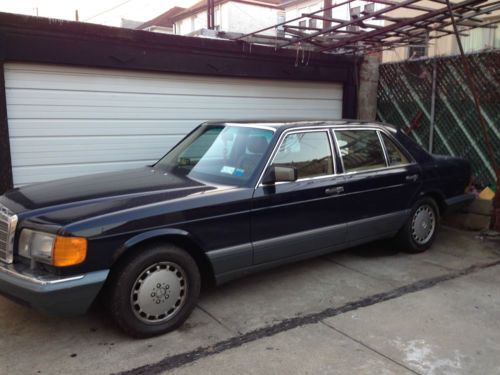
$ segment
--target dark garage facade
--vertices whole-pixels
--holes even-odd
[[[358,62],[352,57],[309,54],[294,50],[276,51],[272,48],[227,41],[166,35],[88,24],[6,14],[0,14],[0,55],[1,59],[0,88],[0,193],[12,187],[39,181],[106,170],[102,159],[110,158],[109,168],[116,169],[144,165],[161,151],[166,151],[198,122],[217,119],[319,119],[335,117],[354,118],[356,114],[355,70]],[[91,137],[91,129],[96,129],[100,142]],[[119,153],[128,148],[130,159]],[[134,148],[134,144],[142,144],[141,148]]]

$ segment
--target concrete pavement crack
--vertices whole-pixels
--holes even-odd
[[[381,282],[390,282],[391,280],[387,278],[378,277],[376,276],[370,275],[359,270],[355,268],[347,266],[332,259],[325,257],[323,260],[337,265],[353,272],[355,272],[362,275]]]
[[[418,372],[408,367],[404,364],[399,362],[383,353],[371,347],[359,340],[340,330],[329,324],[324,321],[320,321],[320,325],[321,324],[344,336],[349,339],[355,342],[369,350],[382,357],[397,365],[398,366],[403,368],[417,375],[423,375]]]
[[[243,334],[239,331],[235,331],[226,325],[212,314],[204,308],[199,304],[197,304],[197,307],[203,312],[215,321],[224,328],[233,334],[237,334],[240,335]]]
[[[204,358],[232,349],[236,348],[248,343],[252,342],[303,326],[318,323],[324,320],[341,314],[387,301],[412,293],[431,288],[438,284],[477,272],[481,270],[500,265],[500,260],[495,261],[487,264],[476,265],[435,277],[422,280],[384,292],[365,297],[361,299],[347,303],[341,306],[328,308],[320,312],[292,318],[284,319],[278,323],[251,331],[241,335],[230,338],[206,347],[200,347],[192,351],[182,353],[166,357],[157,362],[121,372],[115,373],[117,375],[128,375],[157,374],[183,366]]]

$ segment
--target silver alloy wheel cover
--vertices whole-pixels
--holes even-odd
[[[188,284],[185,271],[177,264],[170,262],[157,262],[143,270],[139,275],[133,285],[130,295],[130,303],[135,316],[144,323],[153,324],[163,323],[170,319],[178,313],[184,305],[187,298],[188,288]]]
[[[411,234],[413,239],[417,244],[421,245],[425,245],[432,237],[434,233],[436,225],[435,211],[434,211],[433,207],[428,204],[423,204],[417,208],[412,218],[411,229]]]

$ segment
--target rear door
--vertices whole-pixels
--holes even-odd
[[[346,213],[348,217],[348,239],[350,243],[362,242],[394,233],[400,228],[406,217],[410,202],[418,189],[419,181],[419,168],[417,164],[412,162],[409,156],[397,146],[393,139],[381,130],[373,128],[345,129],[336,129],[334,132],[345,175],[345,190],[348,196],[346,203],[348,207]]]
[[[333,157],[333,140],[327,128],[310,130],[290,131],[282,135],[269,165],[295,167],[298,171],[298,180],[293,182],[279,183],[265,186],[261,184],[257,186],[254,195],[251,217],[251,233],[254,251],[254,264],[261,264],[291,257],[304,256],[308,253],[326,251],[344,243],[346,239],[346,225],[344,221],[344,197],[343,189],[344,177],[336,175]]]

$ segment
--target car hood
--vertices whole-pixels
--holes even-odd
[[[22,217],[42,217],[46,219],[58,216],[53,212],[66,212],[64,223],[70,222],[73,215],[80,219],[114,211],[144,205],[155,202],[181,198],[209,190],[214,190],[218,187],[187,178],[179,176],[151,167],[89,175],[30,185],[12,190],[0,198],[0,202]],[[67,215],[71,211],[72,215]]]

